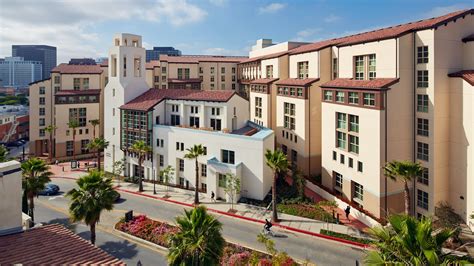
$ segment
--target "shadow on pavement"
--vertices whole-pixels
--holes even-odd
[[[122,259],[129,259],[133,258],[137,255],[138,251],[137,249],[137,245],[131,243],[126,240],[122,240],[124,241],[116,242],[108,241],[104,243],[99,246],[98,247],[117,258]]]
[[[55,218],[57,219],[53,219],[45,223],[50,224],[60,224],[64,226],[70,230],[74,232],[77,226],[77,224],[71,222],[69,218]]]

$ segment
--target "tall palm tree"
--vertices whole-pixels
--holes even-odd
[[[90,142],[88,143],[87,148],[92,150],[96,150],[97,154],[98,170],[99,171],[101,170],[101,166],[100,157],[101,151],[102,151],[108,147],[109,143],[108,141],[107,141],[103,138],[95,138]]]
[[[266,160],[266,164],[272,169],[273,173],[272,197],[272,222],[278,222],[277,209],[277,188],[276,190],[278,174],[287,172],[288,166],[288,161],[286,155],[279,149],[274,151],[266,150],[265,156]]]
[[[411,202],[410,197],[410,193],[408,185],[408,182],[422,175],[424,170],[424,169],[420,164],[416,162],[416,163],[408,161],[391,161],[386,164],[384,168],[385,175],[395,181],[397,181],[401,179],[404,183],[405,210],[405,214],[409,215],[411,212],[410,204]]]
[[[198,145],[194,145],[194,146],[187,149],[187,153],[185,154],[185,158],[190,159],[194,159],[195,161],[195,195],[194,204],[197,205],[199,204],[199,196],[198,192],[199,182],[199,165],[198,160],[199,156],[201,156],[205,154],[205,152],[204,147],[200,144]]]
[[[72,129],[73,145],[73,160],[75,160],[75,144],[76,130],[79,126],[79,122],[76,120],[70,120],[68,124],[68,127]]]
[[[52,161],[53,157],[52,158],[53,154],[53,134],[57,128],[57,126],[51,124],[45,128],[45,131],[48,132],[49,136],[49,152],[48,157],[50,162]]]
[[[138,156],[138,161],[140,169],[142,169],[142,165],[146,155],[153,150],[152,149],[152,148],[145,143],[145,142],[141,140],[137,140],[129,149],[130,151],[136,153]],[[140,176],[139,179],[139,192],[142,192],[143,190],[142,176]]]
[[[170,265],[218,265],[224,249],[225,241],[221,234],[222,228],[222,224],[214,217],[208,214],[205,206],[199,206],[190,211],[185,210],[185,216],[175,218],[177,225],[180,229],[178,233],[172,235],[170,239],[170,246],[168,256],[168,261]]]
[[[90,123],[93,127],[93,137],[96,138],[96,125],[97,127],[100,123],[100,120],[98,119],[92,119],[94,120],[89,120]]]
[[[375,249],[368,252],[365,258],[365,263],[369,265],[439,265],[445,262],[445,257],[441,251],[443,243],[454,234],[454,231],[445,229],[438,231],[434,233],[432,229],[432,221],[429,219],[423,219],[419,220],[411,216],[405,215],[395,215],[388,218],[390,226],[384,227],[376,227],[369,229],[369,234],[377,240],[373,245]]]
[[[50,177],[52,174],[49,170],[49,166],[42,160],[38,158],[33,157],[22,163],[21,167],[23,179],[22,180],[22,186],[28,200],[28,214],[34,222],[34,199],[38,194],[38,193],[44,189],[46,184],[50,181]]]
[[[94,171],[89,174],[78,179],[77,182],[78,188],[74,188],[67,193],[67,196],[71,198],[69,210],[71,220],[75,222],[83,220],[86,224],[90,226],[90,232],[91,234],[90,239],[92,244],[95,244],[96,237],[95,230],[96,224],[99,222],[102,211],[107,210],[112,210],[114,206],[114,202],[118,194],[113,188],[112,179],[108,178],[104,178],[102,173],[98,171]]]

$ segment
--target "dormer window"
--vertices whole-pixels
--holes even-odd
[[[301,79],[305,79],[309,77],[308,68],[308,61],[303,61],[305,62],[298,62],[298,78]]]
[[[355,56],[354,59],[354,79],[359,80],[367,80],[367,79],[371,80],[376,78],[376,55],[374,54],[369,54],[371,55]]]

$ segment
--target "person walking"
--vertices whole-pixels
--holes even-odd
[[[214,191],[211,191],[211,202],[215,202],[215,195]]]
[[[348,205],[345,210],[345,212],[347,220],[350,220],[349,217],[350,212],[351,208],[349,205]]]

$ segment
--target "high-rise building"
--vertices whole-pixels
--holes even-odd
[[[42,66],[41,62],[35,61],[26,61],[21,57],[6,57],[5,60],[0,61],[0,78],[2,81],[2,85],[6,87],[17,87],[15,88],[28,87],[29,83],[42,79]]]
[[[148,62],[152,60],[159,60],[160,55],[179,56],[181,55],[181,51],[176,49],[173,47],[153,47],[153,49],[151,50],[146,50],[146,62]]]
[[[37,61],[41,62],[43,67],[42,72],[42,78],[49,78],[51,70],[57,65],[57,51],[56,47],[44,45],[12,45],[12,57],[23,57],[24,60]]]

